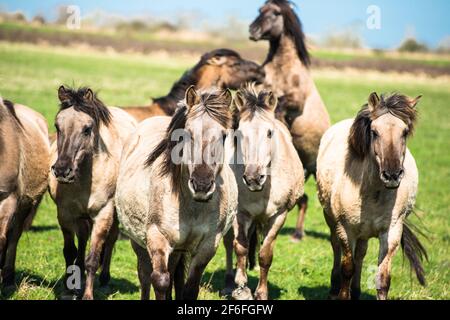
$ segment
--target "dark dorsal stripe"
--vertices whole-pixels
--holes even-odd
[[[21,127],[22,125],[22,124],[16,113],[14,106],[14,103],[9,100],[3,100],[3,102],[6,108],[10,114],[17,122]]]

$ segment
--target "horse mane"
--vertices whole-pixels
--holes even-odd
[[[96,93],[93,93],[93,96],[91,100],[85,98],[85,95],[89,89],[88,87],[82,87],[78,89],[71,88],[65,87],[66,99],[60,103],[60,111],[72,107],[77,111],[85,113],[91,117],[94,121],[98,128],[101,123],[108,127],[111,121],[111,115],[110,111],[98,97]]]
[[[311,63],[310,56],[306,46],[305,40],[305,36],[303,31],[302,24],[299,18],[295,12],[293,8],[295,5],[294,3],[288,0],[269,0],[265,3],[270,3],[276,5],[281,9],[281,13],[283,17],[285,34],[293,39],[296,47],[298,56],[299,58],[305,66],[309,66]]]
[[[212,90],[199,93],[200,102],[189,111],[185,101],[180,101],[179,106],[172,118],[164,137],[149,155],[144,163],[146,167],[151,166],[159,157],[163,157],[159,170],[161,176],[170,176],[175,192],[179,191],[179,187],[181,175],[181,165],[173,163],[171,156],[173,148],[180,142],[172,140],[172,135],[176,129],[184,129],[188,119],[197,117],[206,113],[214,120],[227,129],[231,128],[231,115],[223,94],[224,90],[212,89]]]
[[[379,104],[373,112],[370,111],[368,104],[363,105],[362,109],[358,113],[351,127],[348,142],[351,151],[358,159],[364,159],[370,150],[371,138],[371,122],[384,114],[389,113],[398,118],[408,125],[408,136],[413,133],[417,117],[417,110],[411,106],[409,98],[404,95],[396,93],[394,93],[388,96],[381,95],[381,99]]]
[[[153,102],[158,104],[168,115],[173,115],[175,111],[178,107],[178,102],[184,98],[184,95],[187,88],[192,85],[197,85],[200,79],[198,77],[198,70],[204,66],[212,57],[216,56],[220,57],[227,56],[232,56],[241,59],[240,55],[236,52],[232,50],[223,48],[221,49],[217,49],[206,53],[202,55],[198,63],[192,68],[184,72],[182,76],[178,81],[174,83],[168,95],[156,98],[153,99]]]
[[[270,109],[265,102],[265,98],[269,95],[269,91],[262,89],[256,88],[255,83],[249,83],[238,90],[243,96],[245,100],[245,104],[240,112],[235,105],[232,111],[233,119],[233,128],[237,129],[241,118],[253,118],[256,114],[260,114],[264,111],[269,111]]]
[[[17,115],[17,114],[14,107],[14,103],[9,100],[3,100],[3,104],[8,112],[17,123],[20,127],[22,127],[22,123]],[[3,118],[1,111],[0,114],[0,121],[4,119]]]

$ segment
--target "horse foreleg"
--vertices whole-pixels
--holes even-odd
[[[234,283],[233,260],[233,247],[234,233],[232,228],[230,228],[230,229],[225,235],[223,239],[224,246],[226,251],[226,266],[225,283],[225,287],[223,291],[222,290],[222,294],[226,295],[230,295],[232,292],[234,288]]]
[[[234,240],[234,248],[237,259],[236,273],[235,278],[235,283],[237,287],[233,292],[233,298],[237,300],[248,300],[252,299],[251,291],[247,286],[248,279],[247,274],[247,261],[249,245],[248,233],[251,226],[252,221],[250,217],[243,213],[238,213],[234,226],[235,239]]]
[[[119,232],[119,228],[118,221],[115,217],[112,225],[104,246],[104,251],[102,265],[102,270],[99,277],[100,285],[104,286],[108,284],[110,280],[110,268],[112,257],[114,246],[118,238]]]
[[[7,286],[14,283],[15,271],[15,261],[17,245],[18,240],[22,231],[23,221],[16,221],[19,220],[23,220],[18,216],[17,209],[17,197],[13,194],[8,194],[0,204],[0,265],[1,275],[0,279],[3,279],[3,284]]]
[[[88,257],[86,259],[85,267],[87,272],[86,285],[83,297],[83,300],[93,300],[93,291],[95,276],[100,264],[100,257],[104,244],[113,224],[114,218],[114,206],[113,201],[109,201],[99,212],[95,218],[91,238],[91,245]]]
[[[305,217],[308,205],[308,197],[305,193],[298,201],[297,203],[299,210],[295,231],[293,235],[292,234],[292,239],[293,241],[297,241],[301,240],[304,236],[305,232],[304,231],[304,225]]]
[[[169,242],[162,233],[161,233],[156,225],[151,225],[147,232],[147,249],[151,259],[152,265],[151,282],[154,288],[155,294],[157,300],[162,300],[166,299],[166,294],[170,285],[171,278],[168,266],[169,261],[169,257],[172,252],[173,248],[171,247]]]
[[[362,271],[363,261],[367,251],[368,245],[368,241],[359,239],[356,244],[355,252],[354,257],[354,262],[355,268],[354,273],[351,284],[351,300],[357,300],[360,298],[361,290],[360,284],[361,280],[361,275]]]
[[[189,268],[189,274],[184,288],[183,297],[184,300],[196,300],[198,297],[200,286],[201,279],[204,271],[206,267],[210,260],[214,257],[218,243],[219,243],[220,239],[217,240],[217,246],[216,243],[216,238],[212,237],[203,241],[197,249],[197,253],[193,256]]]
[[[339,294],[337,299],[344,300],[350,300],[350,288],[351,280],[354,274],[354,263],[350,241],[346,232],[342,225],[338,225],[337,235],[338,235],[342,251],[341,270],[341,286]]]
[[[273,250],[275,243],[276,238],[284,223],[288,212],[284,212],[275,216],[270,219],[266,234],[263,241],[259,254],[259,258],[260,276],[257,288],[255,294],[255,299],[260,300],[268,300],[268,275],[270,267],[272,263],[273,255]]]
[[[340,291],[341,285],[341,248],[339,240],[336,233],[336,222],[324,211],[324,217],[330,230],[330,243],[332,247],[333,253],[333,265],[331,273],[331,286],[328,298],[333,300],[337,299]]]
[[[0,270],[2,270],[5,262],[6,252],[8,239],[7,238],[9,229],[11,228],[11,224],[13,220],[14,215],[17,209],[17,198],[14,194],[10,194],[4,198],[0,203]]]
[[[378,263],[378,271],[376,280],[377,296],[377,300],[386,300],[388,297],[388,293],[390,286],[390,282],[391,278],[390,275],[391,269],[392,259],[399,246],[403,229],[403,222],[404,221],[400,220],[386,232],[379,235],[379,239],[380,245]]]
[[[136,243],[131,239],[131,244],[134,251],[137,257],[137,268],[141,289],[141,300],[149,300],[150,298],[151,281],[152,267],[151,261],[147,250],[143,248]]]
[[[84,277],[85,273],[85,260],[86,248],[89,237],[90,227],[90,222],[85,219],[81,219],[77,221],[77,228],[76,232],[78,240],[78,245],[77,256],[75,261],[75,265],[76,265],[80,268],[80,272],[83,277]]]

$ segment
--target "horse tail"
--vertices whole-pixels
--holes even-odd
[[[413,231],[413,230],[420,234],[424,235],[418,228],[409,222],[407,223],[405,220],[403,227],[403,231],[401,239],[401,245],[403,252],[404,256],[406,256],[410,264],[412,270],[414,270],[418,280],[421,285],[426,286],[425,273],[422,263],[425,258],[428,262],[428,256],[426,250],[418,238]]]

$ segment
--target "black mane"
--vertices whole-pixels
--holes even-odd
[[[98,128],[101,123],[108,127],[111,121],[111,114],[109,110],[99,98],[98,98],[96,93],[93,93],[92,99],[86,99],[85,96],[89,89],[88,87],[84,87],[76,89],[65,87],[65,92],[66,98],[61,102],[60,107],[60,111],[68,108],[73,107],[77,111],[83,112],[90,116],[94,121]]]
[[[305,39],[301,22],[299,18],[294,11],[293,7],[294,5],[291,1],[285,0],[268,0],[267,3],[273,4],[277,6],[281,9],[281,13],[283,17],[284,23],[284,33],[293,39],[296,47],[298,56],[299,58],[305,66],[309,66],[311,62],[309,53],[306,46]]]

